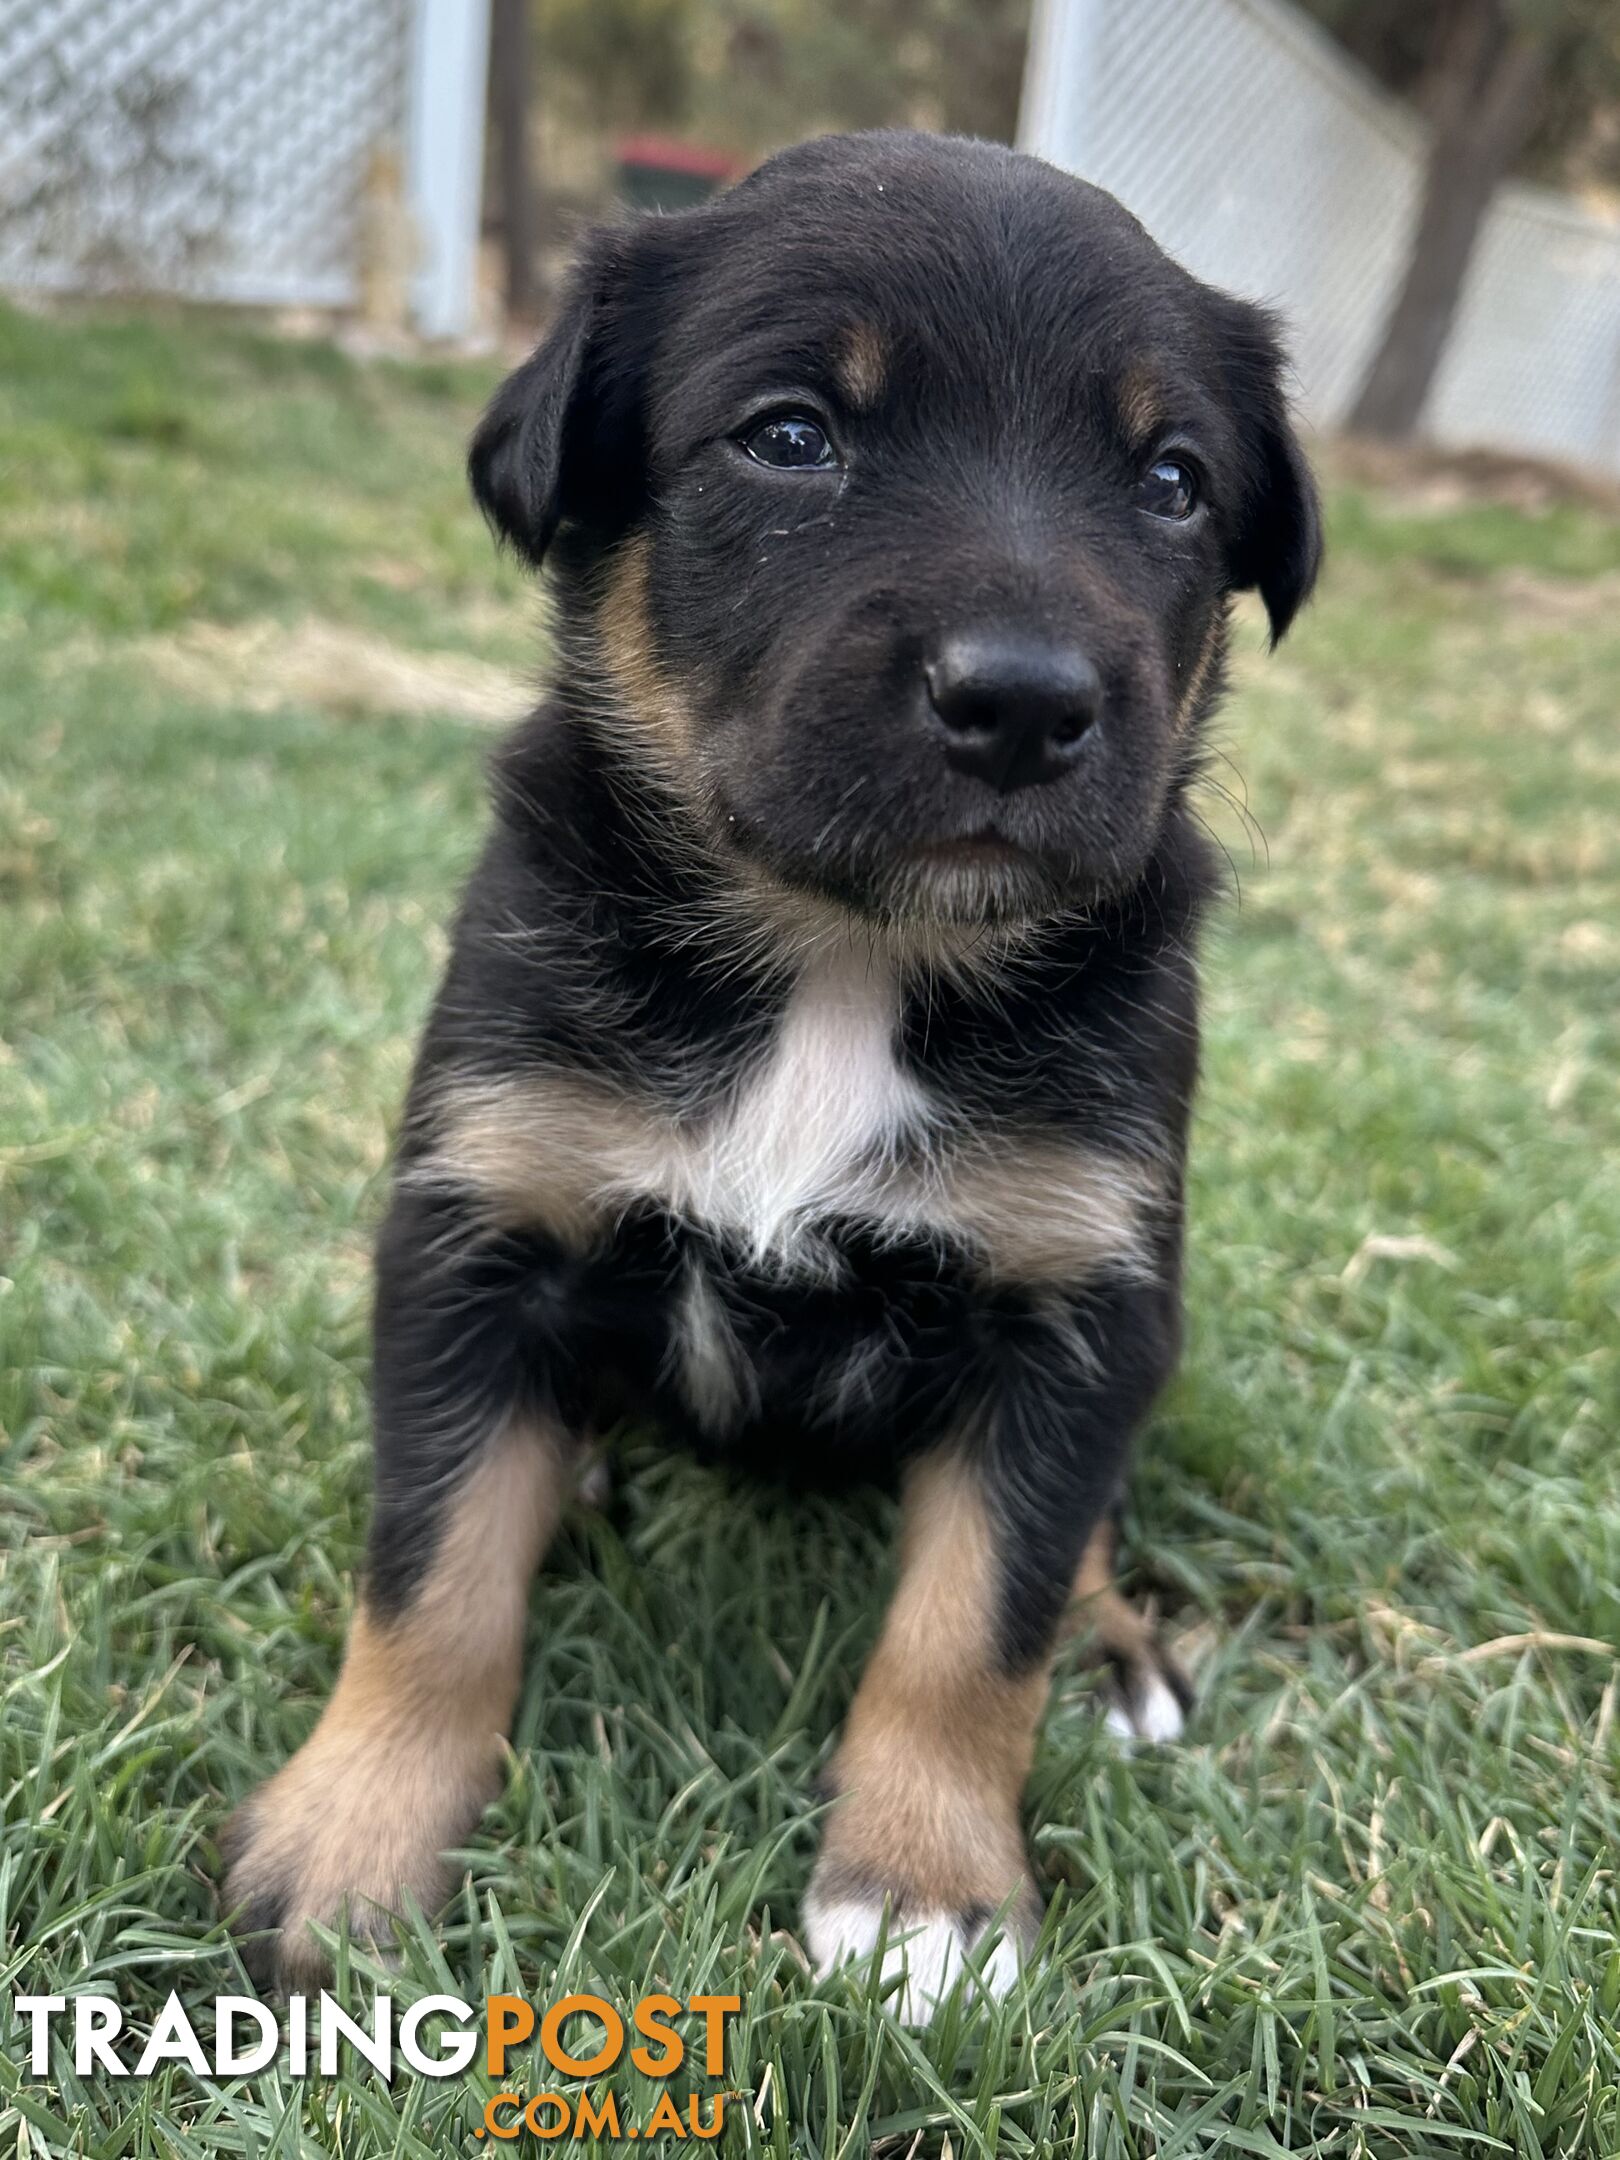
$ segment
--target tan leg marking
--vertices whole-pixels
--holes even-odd
[[[899,2009],[906,2022],[925,2023],[987,1918],[1006,1907],[1005,1934],[1028,1940],[1038,1922],[1038,1904],[1025,1853],[1018,1807],[1048,1686],[1045,1667],[1012,1677],[1001,1671],[994,1645],[998,1569],[982,1494],[972,1473],[956,1459],[936,1455],[915,1466],[906,1478],[899,1586],[849,1714],[832,1775],[837,1798],[807,1900],[808,1936],[819,1970],[871,1951],[888,1901],[890,1942],[884,1972],[909,1970]],[[993,1954],[985,1977],[999,1993],[1017,1970],[1017,1946],[1006,1940]]]
[[[1177,1663],[1164,1648],[1154,1624],[1119,1592],[1115,1580],[1115,1541],[1112,1523],[1104,1519],[1091,1534],[1077,1571],[1065,1635],[1091,1637],[1094,1662],[1107,1668],[1110,1680],[1104,1699],[1107,1728],[1125,1742],[1174,1740],[1180,1736],[1194,1699],[1193,1690]]]
[[[518,1691],[529,1582],[567,1492],[567,1469],[554,1438],[528,1425],[513,1425],[489,1445],[452,1503],[427,1574],[409,1605],[398,1616],[377,1617],[362,1603],[354,1621],[338,1684],[311,1737],[283,1769],[236,1811],[221,1840],[232,1860],[224,1895],[244,1931],[281,1930],[273,1943],[252,1946],[250,1961],[286,1986],[318,1986],[327,1963],[306,1924],[334,1922],[345,1900],[360,1928],[398,1911],[407,1893],[431,1913],[451,1888],[443,1850],[463,1841],[500,1785],[503,1741]]]

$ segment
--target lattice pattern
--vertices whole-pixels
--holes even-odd
[[[353,297],[357,229],[368,165],[379,146],[399,143],[404,128],[410,42],[410,0],[0,0],[0,277],[64,285],[135,281],[233,300],[335,303]]]
[[[1167,248],[1203,278],[1279,306],[1289,325],[1303,410],[1325,425],[1342,418],[1362,378],[1393,296],[1420,190],[1423,148],[1419,130],[1301,17],[1273,0],[1047,0],[1085,22],[1065,50],[1082,58],[1084,76],[1031,103],[1048,138],[1027,144],[1118,194]],[[1429,426],[1441,441],[1486,443],[1620,469],[1620,232],[1558,196],[1514,186],[1501,195],[1483,236],[1430,406]]]

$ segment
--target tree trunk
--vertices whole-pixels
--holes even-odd
[[[490,106],[494,125],[505,278],[505,301],[508,317],[533,322],[538,312],[537,248],[537,204],[529,136],[531,72],[528,0],[494,0],[490,36]]]
[[[1464,0],[1441,63],[1442,77],[1433,100],[1434,126],[1421,209],[1402,285],[1347,424],[1352,431],[1401,440],[1415,433],[1452,325],[1476,242],[1494,193],[1530,134],[1543,82],[1547,58],[1544,40],[1522,30],[1502,28],[1494,0]]]

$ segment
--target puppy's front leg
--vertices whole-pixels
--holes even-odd
[[[518,1311],[525,1276],[510,1253],[480,1236],[453,1206],[408,1195],[396,1203],[379,1250],[374,1384],[376,1497],[364,1591],[336,1689],[308,1742],[233,1816],[221,1840],[230,1864],[225,1893],[256,1976],[289,1988],[319,1985],[327,1964],[308,1922],[334,1923],[345,1903],[356,1927],[375,1930],[410,1897],[431,1912],[450,1888],[444,1850],[463,1841],[500,1782],[501,1745],[518,1691],[528,1583],[559,1513],[565,1480],[561,1435],[525,1395]]]
[[[992,1992],[1003,1992],[1038,1927],[1040,1905],[1026,1856],[1018,1809],[1047,1692],[1050,1661],[1085,1545],[1117,1494],[1130,1435],[1174,1359],[1174,1292],[1133,1286],[1017,1322],[995,1358],[999,1384],[980,1428],[914,1462],[903,1486],[900,1580],[876,1649],[859,1686],[831,1774],[836,1801],[806,1902],[807,1938],[819,1970],[869,1953],[886,1925],[885,1972],[906,1972],[896,2011],[906,2023],[926,2022],[988,1922],[1001,1913],[1002,1937],[984,1972]]]
[[[905,1969],[907,1977],[895,2009],[905,2023],[925,2023],[987,1921],[1006,1908],[990,1979],[999,1993],[1017,1967],[1011,1941],[1032,1936],[1040,1914],[1019,1824],[1019,1803],[1046,1689],[1045,1658],[1007,1660],[999,1640],[1003,1570],[979,1460],[965,1448],[938,1451],[914,1464],[905,1479],[899,1582],[880,1637],[852,1704],[830,1779],[837,1799],[805,1905],[809,1945],[819,1971],[871,1952],[886,1925],[885,1974]]]

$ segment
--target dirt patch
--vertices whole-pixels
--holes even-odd
[[[1424,443],[1394,444],[1363,437],[1339,437],[1322,440],[1313,446],[1328,472],[1341,482],[1378,488],[1398,506],[1432,512],[1496,503],[1522,511],[1539,512],[1559,504],[1575,504],[1610,515],[1620,515],[1620,485],[1583,469],[1548,460],[1484,449],[1450,450]]]
[[[354,626],[308,618],[294,626],[261,620],[239,625],[196,624],[173,636],[140,641],[139,658],[169,687],[186,698],[268,711],[297,704],[342,716],[437,715],[489,726],[514,721],[532,700],[520,676],[469,655],[414,652]]]

